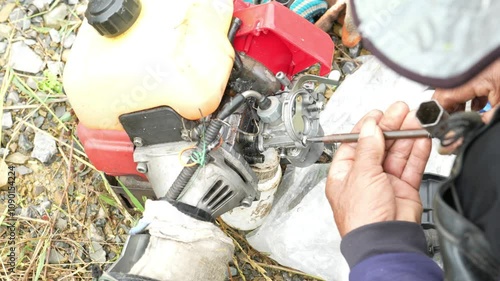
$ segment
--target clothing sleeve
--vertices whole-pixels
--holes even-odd
[[[374,281],[395,280],[418,281],[422,280],[429,281],[439,281],[443,280],[443,272],[435,262],[426,255],[427,251],[427,245],[424,233],[420,225],[414,223],[399,221],[391,221],[371,224],[359,228],[352,231],[345,236],[341,243],[341,250],[351,269],[350,278],[351,281]]]

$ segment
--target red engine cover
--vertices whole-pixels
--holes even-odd
[[[237,51],[245,53],[263,64],[274,73],[281,71],[287,74],[290,78],[297,73],[317,63],[321,66],[319,75],[325,75],[330,72],[334,53],[334,43],[328,34],[324,32],[302,17],[275,1],[260,5],[251,5],[239,0],[234,0],[234,16],[242,20],[242,24],[235,38],[234,44]]]
[[[275,1],[260,5],[251,5],[239,0],[234,0],[234,16],[240,18],[243,23],[236,35],[234,43],[236,50],[245,53],[263,64],[270,70],[275,73],[282,71],[290,78],[297,73],[317,63],[321,66],[319,75],[325,75],[330,71],[334,52],[334,44],[329,36],[309,22],[292,11]],[[82,124],[78,124],[77,133],[92,164],[99,170],[111,176],[136,175],[145,176],[136,171],[136,164],[133,160],[133,153],[134,147],[125,131],[103,130],[95,130],[87,128]]]

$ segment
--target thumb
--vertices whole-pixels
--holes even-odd
[[[371,118],[367,118],[364,122],[361,129],[357,146],[356,147],[356,152],[354,165],[353,169],[355,169],[362,173],[367,172],[376,167],[380,167],[383,161],[385,150],[385,140],[381,130],[378,126],[375,119]]]

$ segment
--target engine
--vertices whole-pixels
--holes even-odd
[[[337,82],[321,77],[330,71],[334,48],[333,43],[329,36],[276,1],[261,5],[251,5],[239,0],[234,0],[233,19],[227,36],[235,50],[235,60],[224,95],[216,111],[207,115],[200,110],[200,119],[186,119],[169,106],[159,106],[121,114],[118,119],[124,131],[98,130],[79,125],[78,134],[92,163],[108,175],[118,177],[137,198],[144,197],[167,200],[183,212],[201,220],[211,220],[236,207],[249,206],[260,197],[257,185],[259,179],[252,166],[266,161],[266,151],[273,151],[280,158],[282,163],[302,167],[316,163],[325,150],[323,143],[307,143],[306,138],[324,135],[318,119],[325,103],[325,91]],[[127,206],[132,207],[124,190],[115,183],[115,191]],[[312,75],[307,72],[312,67],[319,69],[319,75]]]

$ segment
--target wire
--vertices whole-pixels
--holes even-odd
[[[190,146],[185,148],[184,148],[178,153],[178,157],[179,161],[183,167],[193,167],[198,164],[197,162],[189,163],[184,163],[182,160],[182,156],[186,151],[191,150],[196,148],[196,146]]]

